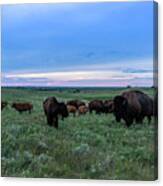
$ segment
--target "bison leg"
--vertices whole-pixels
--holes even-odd
[[[100,114],[102,113],[98,110],[96,110],[96,114]]]
[[[128,119],[124,122],[126,122],[127,127],[130,127],[133,122],[133,119]]]
[[[52,126],[53,121],[51,117],[49,115],[47,118],[47,122],[49,126]]]
[[[148,124],[152,123],[151,122],[151,116],[148,116]]]
[[[132,123],[132,122],[127,121],[126,123],[127,127],[130,127]]]
[[[136,123],[138,124],[139,123],[143,123],[143,117],[139,117],[141,116],[137,117],[136,118]]]
[[[54,126],[57,130],[58,128],[58,117],[55,117],[54,122]]]
[[[117,122],[120,122],[121,120],[121,118],[117,116],[115,116]]]
[[[120,118],[116,118],[117,123],[118,122],[121,122],[121,119]]]
[[[44,108],[44,112],[46,116],[48,114],[46,110]]]

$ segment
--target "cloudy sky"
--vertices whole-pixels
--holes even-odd
[[[153,82],[153,2],[125,2],[123,3],[117,2],[103,3],[77,3],[45,4],[33,4],[11,5],[2,6],[2,85],[5,86],[124,86],[128,85],[137,86],[151,86]]]

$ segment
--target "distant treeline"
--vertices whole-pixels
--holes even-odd
[[[27,86],[21,87],[23,86],[19,87],[21,86],[6,86],[4,87],[3,85],[2,90],[3,88],[12,89],[19,89],[32,90],[47,91],[62,91],[66,90],[71,91],[75,93],[77,93],[84,90],[118,90],[116,89],[122,90],[127,88],[128,90],[128,88],[137,89],[150,89],[155,87],[133,87],[129,86],[123,87],[37,87]]]

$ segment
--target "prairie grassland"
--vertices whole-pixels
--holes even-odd
[[[50,96],[56,96],[59,101],[66,101],[72,99],[79,99],[87,102],[94,99],[111,99],[125,89],[84,89],[74,92],[73,89],[39,90],[41,89],[2,88],[2,100],[9,102],[9,105],[2,111],[1,128],[1,140],[2,144],[1,159],[1,175],[7,177],[39,177],[58,178],[111,179],[154,180],[157,176],[157,157],[155,141],[157,133],[154,119],[149,125],[145,119],[144,124],[135,124],[128,128],[125,127],[124,123],[116,123],[113,114],[108,114],[96,115],[95,113],[91,114],[87,113],[86,115],[74,117],[70,116],[63,121],[59,119],[59,130],[49,127],[46,123],[46,119],[43,112],[42,103],[44,99]],[[33,103],[34,109],[32,113],[24,113],[20,114],[10,107],[10,103],[17,101],[28,101]],[[152,96],[154,91],[151,89],[141,89],[145,92]]]

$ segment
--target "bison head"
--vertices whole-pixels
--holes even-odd
[[[116,121],[119,122],[120,122],[121,118],[123,118],[126,112],[128,106],[128,102],[127,99],[122,96],[116,96],[113,101],[114,105],[114,114],[116,118]]]

